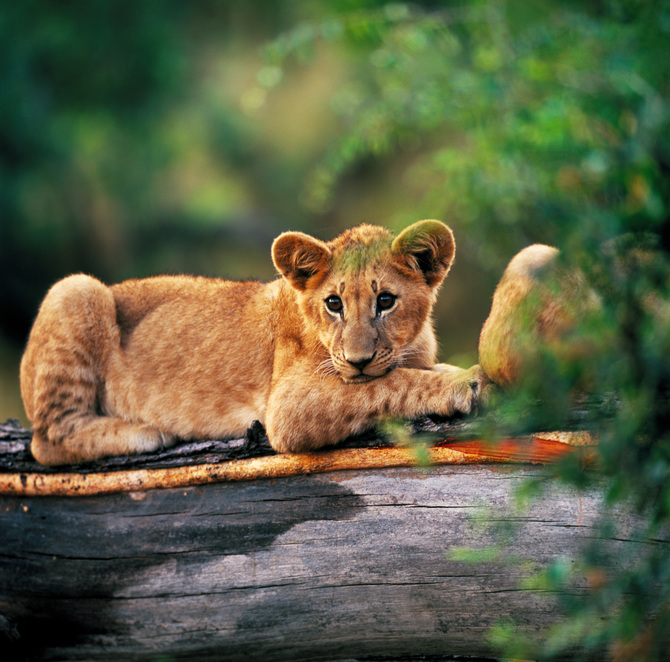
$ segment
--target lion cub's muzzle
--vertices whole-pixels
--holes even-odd
[[[339,375],[344,381],[351,382],[363,382],[378,378],[390,372],[396,365],[393,359],[393,352],[388,349],[379,351],[377,350],[370,356],[360,356],[356,355],[349,357],[343,352],[337,355],[332,356],[333,364]]]
[[[345,356],[345,361],[351,366],[352,372],[346,375],[342,375],[345,380],[356,381],[365,381],[380,376],[375,374],[366,374],[366,370],[374,361],[376,357],[376,352],[371,356],[364,358],[355,357],[355,361]]]

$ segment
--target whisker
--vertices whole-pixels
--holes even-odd
[[[396,353],[400,356],[404,358],[409,358],[418,356],[422,354],[421,350],[413,349],[410,349],[402,351]]]
[[[332,376],[338,374],[331,357],[328,357],[318,364],[318,365],[312,374],[312,376],[316,376],[325,377]]]
[[[414,344],[410,345],[407,343],[396,350],[395,355],[396,360],[399,366],[402,366],[414,358],[423,354],[425,350],[425,348],[419,345]]]

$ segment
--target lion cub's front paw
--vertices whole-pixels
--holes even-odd
[[[486,405],[491,395],[493,386],[490,380],[479,365],[475,365],[461,373],[456,380],[455,409],[460,412],[465,414],[476,413],[479,407]]]
[[[461,375],[466,371],[462,368],[449,364],[443,363],[439,363],[432,366],[431,370],[434,372],[438,372],[442,374],[446,374],[452,376],[457,377]]]

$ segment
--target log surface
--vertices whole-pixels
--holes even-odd
[[[183,441],[173,447],[152,453],[111,457],[65,468],[66,472],[82,474],[119,472],[140,469],[165,469],[189,466],[225,463],[229,461],[277,455],[270,445],[263,424],[255,420],[242,439]],[[495,412],[488,412],[485,417],[456,417],[425,416],[405,423],[403,435],[411,443],[441,444],[458,449],[460,443],[480,440],[490,434],[492,429],[505,430],[503,437],[518,438],[527,435],[543,437],[538,431],[558,429],[550,421],[537,419],[531,407],[519,412],[519,424],[512,428],[498,420]],[[15,418],[0,424],[0,474],[19,473],[57,474],[64,472],[64,467],[46,467],[36,462],[30,452],[31,430],[25,430]],[[597,429],[599,420],[609,415],[610,404],[598,400],[572,410],[568,419],[560,421],[560,429],[578,431],[572,434],[581,434],[585,431]],[[392,447],[397,440],[377,427],[345,440],[332,447],[324,448],[326,454],[332,450]],[[474,454],[484,456],[482,444]],[[471,443],[468,453],[476,448]],[[504,459],[499,454],[496,459]]]
[[[451,546],[486,544],[488,537],[470,526],[469,517],[481,523],[500,515],[481,513],[481,505],[494,509],[509,503],[519,481],[543,474],[539,466],[465,465],[418,470],[409,468],[331,473],[77,498],[0,496],[0,633],[4,659],[31,660],[243,660],[358,660],[409,655],[493,655],[485,639],[488,628],[510,615],[534,630],[549,624],[557,614],[553,596],[519,590],[518,581],[528,568],[517,561],[471,565],[446,558]],[[552,483],[546,495],[521,520],[507,557],[530,559],[536,570],[558,555],[574,558],[591,537],[602,535],[593,528],[602,502],[597,492],[583,493]],[[623,556],[643,543],[620,539],[610,542]]]
[[[469,438],[471,423],[466,420],[437,424],[427,419],[408,423],[404,431],[405,445],[393,446],[385,436],[373,430],[332,447],[309,453],[276,454],[270,446],[262,426],[257,422],[248,430],[244,440],[184,442],[174,448],[144,455],[115,457],[76,466],[46,467],[38,464],[30,455],[31,432],[12,420],[0,425],[0,494],[30,496],[85,496],[173,487],[181,487],[225,481],[253,480],[350,469],[404,467],[420,464],[479,464],[495,462],[551,463],[569,454],[577,454],[585,467],[597,460],[591,446],[596,440],[589,432],[558,432],[529,435],[516,439],[504,439],[494,443]]]
[[[30,433],[11,420],[0,426],[0,643],[3,660],[271,660],[380,660],[410,656],[487,656],[493,653],[485,640],[489,627],[510,614],[535,630],[548,624],[556,615],[552,597],[517,590],[521,571],[517,563],[491,563],[473,566],[446,559],[449,547],[486,544],[486,538],[472,530],[468,519],[482,506],[505,506],[519,481],[542,472],[538,467],[488,464],[482,462],[548,462],[564,455],[568,446],[536,436],[492,446],[475,440],[471,420],[408,422],[410,436],[439,444],[423,451],[435,462],[455,463],[430,469],[390,468],[415,464],[418,456],[410,449],[392,448],[387,438],[374,431],[321,453],[278,456],[270,448],[261,426],[254,425],[241,440],[191,442],[151,455],[115,458],[73,467],[47,468],[36,464],[29,453]],[[601,504],[597,494],[579,495],[556,486],[523,521],[511,549],[541,568],[559,553],[575,557],[589,535]],[[620,539],[612,545],[635,545]]]

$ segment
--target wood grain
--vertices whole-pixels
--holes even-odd
[[[500,618],[512,616],[535,632],[558,616],[553,596],[519,589],[519,581],[531,566],[537,570],[559,555],[572,560],[591,538],[602,534],[594,527],[602,503],[598,492],[580,493],[553,482],[532,510],[518,519],[518,530],[501,561],[472,565],[447,559],[450,547],[492,542],[480,525],[494,522],[522,479],[542,477],[541,467],[502,465],[455,465],[424,470],[403,468],[368,471],[350,471],[76,498],[0,496],[0,633],[4,633],[3,660],[243,660],[358,660],[369,656],[434,655],[493,655],[485,634]],[[620,538],[610,543],[623,557],[641,543]]]

